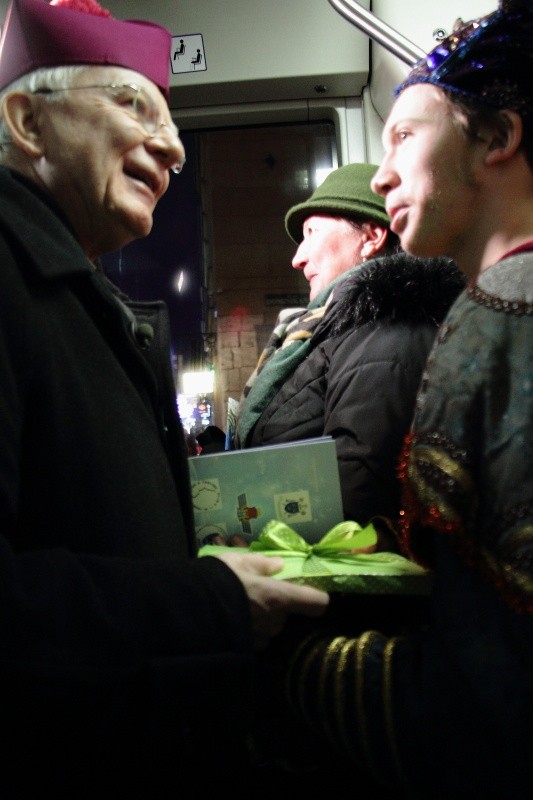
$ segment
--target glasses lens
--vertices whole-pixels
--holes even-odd
[[[156,103],[142,87],[133,84],[112,87],[115,101],[122,108],[133,115],[149,136],[162,137],[173,142],[180,142],[178,129],[171,121],[167,123],[161,121],[160,112]],[[173,172],[179,175],[185,162],[184,158],[169,168]]]
[[[142,88],[138,87],[135,91],[135,114],[140,123],[146,131],[148,133],[152,134],[156,132],[159,124],[159,112],[155,103],[150,97]]]

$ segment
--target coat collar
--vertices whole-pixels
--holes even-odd
[[[449,258],[418,258],[399,251],[394,254],[369,261],[350,271],[334,287],[332,300],[324,323],[331,325],[330,334],[337,335],[351,328],[384,320],[394,323],[427,324],[437,326],[445,317],[451,305],[465,287],[466,279]]]
[[[83,251],[64,216],[54,201],[25,179],[4,167],[0,167],[0,224],[28,255],[28,266],[36,270],[43,278],[54,279],[76,274],[91,273],[95,268]]]

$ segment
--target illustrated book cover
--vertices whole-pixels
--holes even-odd
[[[335,442],[330,436],[296,442],[195,456],[189,458],[189,463],[196,532],[200,545],[209,543],[218,533],[224,537],[239,535],[250,541],[256,539],[268,521],[274,519],[288,524],[309,543],[316,543],[335,525],[343,520],[341,496]]]

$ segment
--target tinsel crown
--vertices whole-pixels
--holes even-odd
[[[533,0],[500,0],[498,9],[489,15],[466,22],[457,19],[452,33],[435,47],[427,56],[416,63],[407,77],[395,90],[396,96],[409,86],[419,83],[429,83],[482,105],[486,105],[497,109],[508,108],[526,116],[533,116],[533,96],[531,74],[533,63]]]

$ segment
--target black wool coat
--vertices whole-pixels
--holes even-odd
[[[330,435],[336,443],[344,517],[365,525],[374,514],[396,520],[400,506],[400,490],[396,472],[403,439],[409,430],[425,363],[439,324],[464,286],[464,278],[449,259],[418,259],[402,253],[373,260],[351,271],[334,286],[333,295],[324,317],[313,333],[310,351],[261,415],[249,440],[249,446],[260,446]]]
[[[165,797],[189,769],[202,781],[194,766],[202,761],[206,743],[232,734],[244,722],[252,672],[251,629],[247,597],[235,574],[216,558],[196,559],[185,442],[177,413],[169,357],[166,313],[163,304],[151,303],[125,309],[112,285],[90,263],[58,211],[37,191],[2,167],[0,177],[0,706],[5,739],[0,754],[0,797],[30,797],[27,781],[46,797],[60,790],[74,797]],[[141,322],[150,325],[145,340],[134,331]]]

